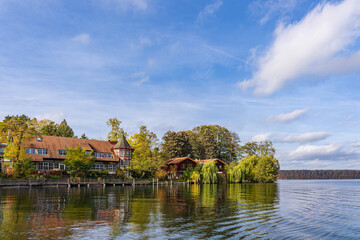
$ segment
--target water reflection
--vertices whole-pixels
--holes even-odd
[[[86,239],[101,238],[105,239],[136,238],[182,239],[187,238],[225,238],[234,237],[239,238],[254,235],[265,238],[281,220],[277,210],[279,204],[277,184],[188,185],[158,186],[70,188],[46,188],[18,189],[14,188],[0,189],[0,233],[1,239],[25,239],[29,238],[42,239]]]

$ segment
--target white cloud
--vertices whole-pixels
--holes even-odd
[[[293,111],[289,113],[285,113],[277,115],[270,116],[268,119],[270,122],[278,122],[287,123],[298,119],[304,116],[308,109],[306,108],[304,109],[298,109]]]
[[[59,123],[63,120],[65,119],[65,113],[60,111],[61,112],[48,112],[40,114],[39,114],[35,116],[38,120],[47,119],[51,120],[57,123]]]
[[[259,134],[252,137],[251,141],[258,142],[269,140],[270,140],[270,137],[274,134],[270,132],[269,133]]]
[[[85,33],[81,33],[81,34],[74,36],[71,40],[75,42],[85,44],[89,43],[91,39],[89,34]]]
[[[257,60],[258,65],[258,69],[253,75],[251,79],[238,83],[241,88],[254,88],[255,95],[269,95],[282,88],[286,83],[299,77],[310,74],[327,74],[336,72],[357,71],[360,66],[360,52],[354,53],[348,49],[358,38],[360,34],[360,5],[358,0],[346,0],[339,3],[323,3],[318,5],[299,22],[287,25],[279,24],[274,33],[274,41],[264,55]]]
[[[304,160],[308,161],[315,160],[340,161],[351,161],[360,159],[360,150],[352,148],[351,147],[339,144],[327,144],[325,145],[302,145],[282,156],[284,159],[295,160]]]
[[[205,17],[213,15],[221,6],[222,6],[223,2],[219,0],[213,3],[208,5],[200,12],[198,16],[198,20],[200,20],[204,18]]]
[[[286,143],[307,143],[320,141],[325,139],[329,137],[330,135],[329,133],[325,132],[310,132],[299,135],[287,135],[279,133],[268,132],[268,133],[259,134],[252,137],[251,141],[259,142],[261,141],[272,140],[273,142]],[[360,142],[359,145],[360,147]]]
[[[309,160],[320,159],[328,158],[332,156],[337,155],[340,153],[340,146],[335,144],[329,144],[327,145],[303,145],[298,147],[294,150],[290,152],[288,156],[289,156],[290,159],[305,160]]]
[[[297,136],[293,135],[284,136],[277,139],[278,142],[298,143],[304,143],[320,141],[325,139],[329,137],[330,135],[329,133],[325,132],[309,132]]]
[[[351,146],[356,147],[360,147],[360,141],[356,142],[355,142],[351,144]]]

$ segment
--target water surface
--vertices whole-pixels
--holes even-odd
[[[360,233],[360,180],[293,180],[291,181],[279,181],[273,184],[181,185],[165,186],[92,187],[70,188],[63,187],[25,188],[0,188],[0,239],[195,239],[359,239]]]

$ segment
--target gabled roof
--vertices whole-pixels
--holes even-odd
[[[65,159],[65,156],[60,156],[58,150],[64,150],[68,148],[72,148],[80,146],[86,150],[97,152],[108,153],[113,153],[113,158],[95,158],[99,161],[119,161],[119,159],[114,153],[112,149],[113,145],[110,141],[105,141],[82,139],[65,137],[51,136],[41,135],[41,141],[37,141],[36,137],[30,141],[26,142],[24,145],[25,148],[41,148],[48,149],[48,154],[44,155],[40,155],[34,154],[35,155],[30,155],[33,161],[42,161],[45,159],[58,159],[62,160]]]
[[[206,163],[210,161],[217,161],[223,164],[224,165],[228,165],[226,163],[221,160],[216,158],[217,159],[210,159],[198,160],[200,164],[201,163]]]
[[[124,135],[122,135],[122,136],[118,142],[117,142],[113,148],[115,149],[122,148],[132,149],[132,148],[128,142],[127,141]]]
[[[186,160],[189,160],[197,164],[197,162],[189,157],[182,157],[180,158],[173,158],[166,161],[166,165],[177,164],[178,164]]]

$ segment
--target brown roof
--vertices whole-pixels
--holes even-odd
[[[201,163],[206,163],[210,161],[217,161],[223,164],[224,165],[228,165],[226,163],[219,159],[207,159],[203,160],[196,160]]]
[[[181,163],[181,162],[186,160],[188,159],[192,161],[197,164],[197,162],[189,157],[182,157],[180,158],[173,158],[166,161],[166,165],[177,164]]]
[[[41,148],[48,149],[48,155],[41,155],[33,154],[35,155],[30,155],[34,161],[42,161],[45,159],[58,159],[62,160],[65,159],[65,156],[60,156],[58,150],[64,150],[67,148],[72,148],[80,146],[84,149],[89,151],[93,150],[94,152],[111,153],[113,154],[114,158],[95,158],[99,161],[119,161],[119,159],[114,153],[112,149],[114,145],[112,142],[107,141],[93,140],[73,138],[41,135],[41,142],[37,141],[37,137],[25,144],[25,148]]]

